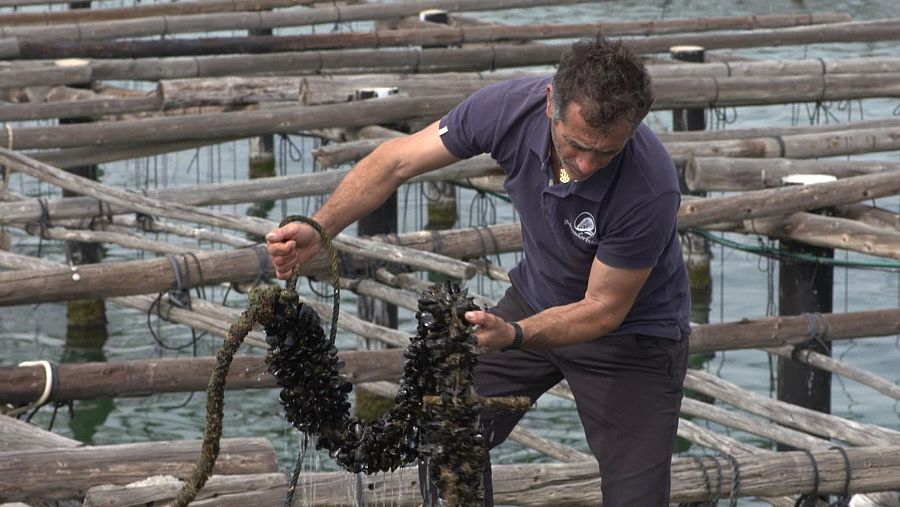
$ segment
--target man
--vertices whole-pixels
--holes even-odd
[[[551,78],[523,78],[493,85],[476,92],[439,121],[412,135],[387,141],[354,168],[315,217],[332,236],[374,209],[407,179],[479,153],[489,152],[506,173],[505,187],[521,219],[525,258],[509,272],[512,284],[495,309],[467,313],[466,320],[479,326],[476,339],[491,352],[480,356],[476,374],[478,393],[484,396],[528,395],[534,400],[564,377],[570,384],[590,447],[599,462],[604,506],[668,506],[670,464],[686,368],[689,327],[689,289],[675,226],[681,196],[672,160],[650,129],[641,124],[653,101],[649,79],[641,61],[620,44],[599,37],[575,43],[562,57],[556,74]],[[287,278],[295,264],[311,258],[320,248],[318,235],[307,225],[290,224],[266,236],[278,277]],[[507,438],[522,413],[483,413],[491,448]],[[492,505],[489,464],[485,479],[486,505]]]

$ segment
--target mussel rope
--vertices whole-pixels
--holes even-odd
[[[272,307],[270,297],[297,298],[296,287],[302,267],[298,264],[294,269],[292,275],[285,288],[278,291],[258,292],[252,293],[247,308],[230,328],[222,346],[217,353],[215,367],[207,388],[207,414],[201,453],[191,476],[178,493],[172,505],[176,507],[185,507],[194,499],[211,474],[220,450],[224,399],[224,387],[233,357],[247,335],[259,320],[258,314]],[[320,236],[330,258],[331,280],[334,292],[330,336],[331,341],[335,341],[340,303],[339,270],[337,257],[331,240],[321,225],[312,219],[301,215],[289,215],[282,220],[279,227],[295,221],[306,223],[315,229]]]

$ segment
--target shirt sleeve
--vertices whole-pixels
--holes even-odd
[[[625,211],[603,234],[598,244],[596,258],[605,264],[617,268],[639,268],[654,267],[675,231],[678,210],[680,205],[680,194],[676,192],[668,192]]]
[[[439,133],[444,146],[457,158],[464,159],[484,153],[491,153],[498,122],[501,99],[503,93],[498,83],[483,88],[477,91],[454,108],[439,121]]]

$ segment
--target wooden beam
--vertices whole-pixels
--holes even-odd
[[[0,452],[0,501],[9,501],[33,499],[52,500],[81,497],[89,487],[105,484],[126,484],[152,475],[165,474],[185,477],[190,474],[200,451],[201,441],[172,441],[100,446],[69,447],[26,451]],[[220,452],[216,465],[217,472],[224,474],[272,473],[277,471],[275,451],[271,443],[262,438],[222,439]]]

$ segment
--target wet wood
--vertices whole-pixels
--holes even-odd
[[[48,500],[81,497],[89,487],[105,484],[124,484],[159,474],[167,474],[185,478],[191,473],[200,450],[201,441],[173,441],[72,448],[62,448],[4,452],[0,454],[0,501],[33,499]],[[277,469],[275,452],[271,443],[262,438],[241,438],[237,439],[222,439],[220,452],[216,465],[217,472],[225,474],[275,473]]]
[[[350,170],[331,171],[209,184],[198,186],[172,187],[161,190],[147,190],[146,197],[195,206],[234,204],[260,200],[271,200],[327,194],[333,191]],[[502,172],[488,156],[481,156],[452,164],[447,167],[413,178],[409,182],[457,180],[484,175],[495,175]],[[100,200],[88,197],[46,199],[47,214],[54,224],[60,219],[93,218],[99,214]],[[36,199],[27,199],[9,203],[0,203],[0,223],[37,223],[44,210]],[[103,213],[121,214],[129,211],[129,207],[106,202]]]
[[[766,350],[779,356],[797,361],[850,379],[872,388],[883,394],[896,400],[900,400],[900,386],[879,376],[845,362],[837,360],[829,356],[807,349],[786,346],[786,347],[770,348]]]
[[[22,40],[35,41],[73,41],[96,40],[229,30],[255,30],[320,24],[383,19],[416,14],[424,9],[437,8],[449,11],[477,11],[580,3],[585,0],[421,0],[383,4],[339,5],[261,12],[250,15],[241,12],[208,14],[152,16],[120,21],[92,21],[54,25],[52,31],[42,27],[24,26],[0,27],[0,38],[16,37]]]
[[[11,88],[16,87],[68,85],[89,83],[92,79],[92,68],[88,61],[69,61],[64,65],[48,64],[4,65],[0,62],[0,88]],[[4,46],[0,43],[0,56]]]
[[[781,424],[808,432],[847,442],[854,445],[898,445],[900,441],[900,432],[877,426],[858,422],[800,407],[762,396],[741,388],[720,378],[702,371],[689,369],[685,381],[684,387],[713,397],[720,401],[728,403],[748,412],[768,418]]]
[[[892,229],[896,231],[900,231],[900,213],[877,207],[863,204],[849,205],[837,206],[833,208],[833,215],[837,217],[849,219],[869,225],[874,227]]]
[[[437,118],[462,100],[463,96],[438,96],[429,98],[393,98],[352,102],[345,104],[284,108],[202,115],[190,115],[74,125],[62,125],[46,127],[26,127],[14,129],[15,148],[22,150],[75,147],[90,145],[133,145],[135,139],[143,139],[145,143],[178,142],[241,137],[317,128],[364,126],[376,122],[392,123],[417,118]],[[4,129],[0,135],[0,146],[9,146],[9,133]]]
[[[157,16],[171,16],[197,14],[207,14],[227,12],[269,10],[274,8],[313,4],[315,0],[206,0],[172,3],[138,4],[128,7],[52,11],[46,10],[41,12],[27,11],[0,13],[0,26],[49,25],[78,22],[110,21]],[[833,14],[826,19],[838,20],[839,15]],[[801,17],[796,24],[805,24]],[[36,57],[22,55],[27,59]]]
[[[267,474],[225,475],[212,475],[190,505],[196,507],[245,507],[249,505],[277,505],[283,503],[287,493],[288,479],[283,473]],[[87,490],[84,501],[84,507],[160,507],[170,504],[183,483],[173,478],[162,478],[151,485],[142,485],[114,486],[110,485],[96,486]]]
[[[692,353],[711,352],[709,351],[794,345],[809,339],[813,324],[806,315],[798,316],[783,316],[735,322],[703,325],[694,327],[690,339],[690,349]],[[824,324],[828,330],[826,339],[831,340],[854,338],[869,336],[886,336],[900,332],[900,309],[883,309],[857,312],[821,314],[819,328]]]
[[[58,365],[57,385],[50,399],[54,401],[141,396],[163,393],[206,391],[217,358],[210,356],[193,358],[171,358],[90,363],[64,363]],[[396,381],[403,373],[403,350],[396,349],[373,351],[340,351],[339,356],[345,364],[341,372],[348,381],[356,383],[387,379]],[[0,400],[5,403],[21,404],[35,401],[43,392],[45,381],[43,367],[0,367]],[[234,358],[227,380],[226,389],[267,389],[276,387],[275,379],[266,372],[264,357],[239,355]]]
[[[201,38],[197,39],[109,41],[86,41],[75,43],[21,42],[17,57],[34,59],[79,57],[86,58],[135,58],[240,53],[264,53],[329,49],[374,48],[397,46],[444,46],[485,42],[526,42],[531,40],[590,36],[600,30],[608,37],[627,35],[649,35],[695,31],[728,30],[747,30],[850,21],[850,16],[842,13],[815,14],[742,16],[690,19],[666,19],[650,21],[612,21],[596,23],[571,24],[505,25],[441,27],[415,19],[417,26],[405,25],[400,29],[365,32],[310,34],[289,36]],[[31,13],[0,15],[0,24],[15,26],[30,23],[64,23],[63,11],[42,16]],[[92,10],[91,17],[110,16],[107,11],[121,11],[129,17],[136,17],[137,8]],[[193,4],[177,4],[183,7]]]
[[[14,451],[22,451],[38,449],[67,448],[73,448],[83,446],[81,442],[52,433],[37,426],[5,415],[0,415],[0,435],[4,435],[0,442],[0,453]]]
[[[781,178],[795,174],[824,174],[844,178],[881,172],[900,170],[900,163],[875,161],[845,160],[756,159],[742,158],[711,157],[697,157],[688,161],[685,170],[685,180],[690,190],[725,191],[739,191],[756,190],[784,186]]]
[[[567,464],[543,464],[497,465],[493,467],[495,503],[528,506],[576,505],[596,505],[600,503],[600,479],[595,462]],[[737,456],[740,475],[740,496],[781,496],[812,492],[814,479],[811,461],[802,451]],[[671,502],[688,502],[708,499],[704,476],[710,479],[714,493],[717,482],[722,484],[720,495],[724,499],[730,496],[733,472],[726,458],[702,457],[702,470],[693,458],[673,458]],[[895,447],[879,448],[866,447],[847,450],[853,472],[851,491],[857,492],[895,489],[900,480],[896,467],[900,461],[900,449]],[[348,506],[353,504],[346,491],[348,474],[340,472],[302,474],[300,481],[305,484],[309,493],[302,498],[312,506]],[[365,477],[363,487],[367,501],[373,502],[387,491],[394,492],[401,506],[416,506],[420,500],[415,469],[403,472]],[[845,477],[844,460],[837,450],[813,451],[821,479],[819,491],[823,493],[841,494]]]
[[[680,209],[678,215],[678,227],[682,229],[729,221],[781,215],[800,210],[825,208],[836,205],[859,202],[900,193],[900,171],[890,171],[811,185],[787,187],[746,192],[738,195],[686,200]]]
[[[774,442],[789,445],[799,449],[826,449],[834,445],[828,440],[816,437],[803,432],[777,425],[763,419],[750,416],[738,411],[728,410],[713,404],[702,402],[686,397],[682,399],[681,414],[718,423],[722,426],[766,438]]]

